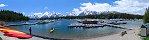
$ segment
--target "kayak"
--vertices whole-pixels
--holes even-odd
[[[0,28],[0,31],[6,33],[8,31],[5,31],[9,29],[6,29]]]
[[[25,34],[18,33],[12,32],[7,33],[3,34],[6,36],[15,37],[21,39],[25,39],[32,38],[32,36]]]
[[[1,26],[0,27],[0,31],[4,33],[5,36],[15,37],[21,39],[28,39],[33,37],[31,36],[26,34],[26,33],[15,30],[13,30],[7,27]]]
[[[54,28],[51,28],[50,32],[54,32]]]
[[[5,33],[12,32],[18,33],[25,34],[25,33],[14,30],[4,29],[0,28],[0,31]]]
[[[0,26],[0,28],[4,27],[5,26]]]
[[[8,32],[12,32],[16,33],[25,34],[25,33],[14,30],[5,30]]]
[[[6,29],[10,29],[11,28],[3,27],[5,26],[0,26],[0,28]]]

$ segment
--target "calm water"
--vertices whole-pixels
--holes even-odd
[[[28,29],[30,28],[28,27],[32,27],[32,34],[46,37],[53,38],[57,38],[72,39],[77,39],[75,38],[79,39],[92,38],[93,38],[101,36],[109,35],[115,33],[122,31],[121,29],[109,27],[105,27],[101,28],[103,27],[95,28],[91,28],[87,29],[83,28],[69,28],[67,27],[68,25],[73,23],[77,23],[77,21],[75,20],[57,20],[53,23],[43,24],[31,25],[17,26],[11,26],[10,28],[21,31],[27,33],[29,33]],[[129,23],[124,25],[119,25],[121,26],[131,28],[135,28],[141,26],[142,22],[143,21],[126,21]],[[22,21],[18,22],[10,22],[7,24],[18,24],[23,22],[25,21]],[[55,29],[56,30],[52,33],[50,33],[50,28],[53,26]],[[37,20],[30,20],[27,22],[35,22],[39,20]]]

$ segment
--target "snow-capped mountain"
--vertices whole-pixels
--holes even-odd
[[[44,15],[40,18],[49,18],[49,16],[48,15]]]
[[[81,13],[77,16],[82,16],[91,15],[95,15],[99,14],[99,12],[93,11],[85,11]]]
[[[66,16],[78,16],[74,13],[71,13]]]
[[[105,11],[100,13],[104,14],[108,14],[111,13],[116,14],[120,14],[120,12],[114,11]]]
[[[81,13],[77,16],[81,16],[92,15],[105,14],[113,13],[114,14],[120,14],[120,12],[114,11],[106,11],[102,12],[90,11],[85,11]]]
[[[39,16],[35,15],[28,15],[29,18],[36,19],[41,18]]]
[[[46,12],[42,13],[37,13],[33,15],[28,16],[31,18],[49,18],[62,17],[66,15],[64,15],[60,14],[62,13],[50,12]],[[112,13],[115,14],[120,14],[120,12],[114,11],[106,11],[102,12],[90,11],[84,11],[80,13],[78,14],[80,15],[78,15],[74,13],[69,13],[69,14],[65,16],[84,16],[89,15],[93,15],[106,14]]]
[[[49,12],[46,12],[42,13],[36,13],[33,15],[28,16],[31,18],[52,18],[56,17],[60,17],[64,16],[60,14],[62,13]]]

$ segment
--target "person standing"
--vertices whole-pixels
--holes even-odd
[[[31,27],[29,28],[30,34],[31,36],[31,31],[32,31]]]

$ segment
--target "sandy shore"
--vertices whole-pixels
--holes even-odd
[[[123,36],[120,35],[121,33],[111,35],[107,36],[100,37],[96,38],[88,39],[82,39],[85,40],[141,40],[140,36],[136,35],[139,33],[140,29],[138,28],[136,28],[132,30],[127,30],[127,34],[126,34]]]
[[[47,40],[49,39],[45,39],[36,37],[33,36],[32,38],[28,39],[20,39],[12,37],[4,36],[2,32],[0,32],[0,37],[4,40]]]
[[[140,29],[138,28],[136,28],[132,30],[127,30],[127,34],[126,34],[123,36],[119,35],[121,34],[121,32],[116,34],[106,36],[94,38],[88,39],[80,39],[83,40],[141,40],[141,39],[137,34],[139,33]],[[32,38],[28,39],[20,39],[12,37],[4,36],[2,32],[0,32],[0,37],[4,40],[47,40],[49,39],[38,38],[40,37],[35,37],[33,36]],[[78,40],[78,39],[77,38],[77,40]]]

